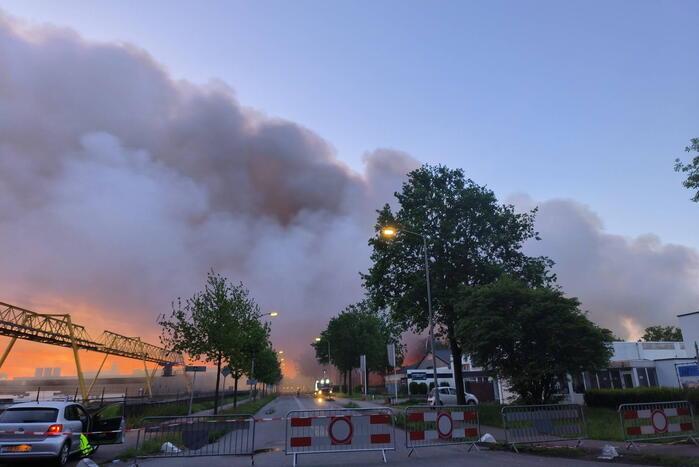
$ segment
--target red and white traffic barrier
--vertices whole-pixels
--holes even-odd
[[[636,441],[678,438],[685,438],[697,443],[693,436],[696,428],[691,407],[688,401],[673,401],[667,402],[628,404],[621,404],[618,409],[625,438],[628,443],[627,448],[634,446]]]
[[[667,408],[661,408],[637,410],[627,410],[622,413],[625,420],[645,419],[648,423],[644,425],[626,426],[626,432],[630,435],[647,435],[669,433],[673,433],[690,432],[694,431],[694,425],[691,419],[691,415],[689,407],[671,407]],[[677,423],[671,423],[671,418],[685,416],[689,417],[689,421]]]
[[[392,410],[385,408],[366,408],[364,409],[330,409],[299,411],[291,411],[286,418],[286,454],[294,456],[293,462],[296,466],[297,454],[381,450],[385,461],[385,450],[395,450],[395,430],[393,424]]]
[[[411,449],[409,456],[415,448],[437,446],[448,444],[471,444],[469,450],[476,446],[480,430],[477,410],[474,406],[466,405],[462,406],[455,405],[451,406],[413,406],[405,408],[406,430],[406,447]]]

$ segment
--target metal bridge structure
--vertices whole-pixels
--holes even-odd
[[[96,339],[91,338],[84,326],[73,323],[69,314],[41,314],[0,301],[0,336],[10,337],[10,342],[0,356],[0,367],[1,369],[18,339],[71,348],[73,353],[82,399],[87,400],[109,355],[124,357],[143,361],[148,396],[152,396],[152,379],[157,369],[161,366],[167,368],[185,365],[182,354],[144,342],[138,337],[129,337],[106,330]],[[86,383],[79,357],[79,349],[103,353],[104,357],[94,378],[88,387]],[[188,390],[192,390],[185,372],[183,372]],[[147,363],[156,363],[155,367],[150,371]]]

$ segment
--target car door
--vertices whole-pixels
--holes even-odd
[[[449,396],[450,404],[455,405],[457,404],[457,399],[456,390],[453,388],[449,388]]]
[[[82,421],[80,419],[77,405],[73,404],[65,407],[64,412],[64,421],[66,426],[63,429],[64,432],[71,432],[71,450],[74,452],[79,449],[80,443],[80,435],[83,431]]]
[[[117,403],[105,406],[92,415],[92,433],[87,437],[92,445],[122,444],[124,441],[124,431],[126,427],[124,413],[124,403]]]

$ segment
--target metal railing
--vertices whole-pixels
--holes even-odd
[[[251,414],[237,415],[196,416],[168,417],[148,417],[143,419],[143,429],[139,430],[137,442],[137,458],[158,458],[245,455],[254,456],[255,428],[255,420]]]
[[[695,438],[696,430],[696,425],[691,404],[687,401],[669,401],[665,402],[621,404],[618,408],[619,418],[628,450],[632,446],[638,449],[634,442],[640,441],[684,438],[698,444]]]
[[[531,405],[509,406],[503,407],[501,411],[507,441],[518,453],[516,444],[535,444],[551,442],[577,440],[578,447],[587,436],[586,426],[582,406],[574,404],[549,404],[545,405]]]
[[[475,405],[447,405],[443,406],[409,406],[405,410],[406,447],[411,449],[409,457],[416,448],[460,444],[470,444],[469,451],[474,448],[478,449],[476,444],[480,436],[480,427],[477,409]]]
[[[297,455],[302,454],[365,451],[381,451],[385,463],[387,451],[395,450],[395,429],[392,409],[386,408],[376,408],[337,409],[303,410],[292,411],[287,414],[285,422],[285,454],[293,456],[293,465],[297,466]]]

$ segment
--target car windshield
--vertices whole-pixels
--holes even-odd
[[[49,422],[56,422],[58,414],[58,409],[52,408],[11,408],[0,414],[0,423],[26,423]]]

